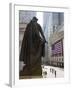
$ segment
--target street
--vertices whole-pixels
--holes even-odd
[[[42,66],[42,72],[43,78],[63,78],[64,76],[64,69],[58,67],[48,66]]]

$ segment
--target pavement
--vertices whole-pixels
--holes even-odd
[[[43,78],[63,78],[64,76],[64,69],[62,68],[50,66],[42,66],[42,74]]]

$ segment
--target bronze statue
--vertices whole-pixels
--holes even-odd
[[[21,48],[20,57],[20,61],[23,61],[25,65],[23,69],[24,70],[20,72],[20,76],[42,76],[41,60],[41,58],[45,56],[45,46],[46,40],[41,27],[37,22],[39,20],[35,17],[33,17],[33,18],[27,26],[25,31],[24,34],[24,35]]]

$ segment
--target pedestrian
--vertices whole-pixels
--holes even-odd
[[[56,70],[55,72],[55,78],[56,76]]]
[[[52,69],[52,74],[54,70],[55,69]]]
[[[50,71],[51,73],[51,69],[50,67]]]

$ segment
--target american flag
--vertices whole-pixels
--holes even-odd
[[[54,55],[62,53],[62,42],[60,41],[52,45],[52,55]]]

